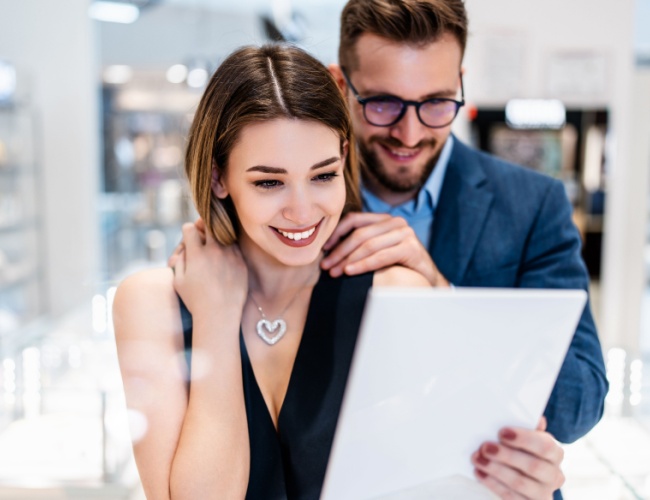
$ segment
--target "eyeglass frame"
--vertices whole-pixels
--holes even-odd
[[[360,96],[358,92],[350,80],[345,69],[341,66],[341,71],[348,86],[352,91],[357,101],[362,105],[364,118],[369,124],[379,127],[391,127],[398,123],[405,115],[409,106],[414,106],[416,110],[416,114],[420,123],[429,128],[437,129],[449,126],[456,118],[461,107],[463,107],[466,103],[464,96],[464,88],[462,74],[459,72],[461,92],[461,101],[455,99],[438,97],[418,101],[406,100],[394,95],[386,94],[379,94],[364,98]],[[388,124],[382,125],[378,125],[372,122],[367,118],[366,109],[366,104],[378,98],[388,98],[396,100],[402,103],[402,108],[395,120]],[[423,121],[420,115],[420,106],[431,101],[438,101],[452,102],[457,106],[454,115],[450,121],[446,124],[433,126],[429,125]]]

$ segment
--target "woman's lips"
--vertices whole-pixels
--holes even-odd
[[[322,220],[309,228],[298,230],[290,230],[271,227],[278,238],[287,245],[293,247],[303,247],[309,245],[316,239]]]

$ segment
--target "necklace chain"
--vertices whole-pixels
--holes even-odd
[[[296,299],[297,297],[304,287],[302,287],[292,298],[288,305],[278,314],[278,317],[282,317],[284,314],[286,312]],[[260,313],[262,317],[262,318],[267,319],[267,317],[264,312],[262,308],[257,302],[250,292],[249,290],[249,296]]]
[[[291,306],[295,301],[302,290],[307,287],[309,283],[312,279],[315,273],[310,275],[308,279],[302,287],[296,292],[287,305],[277,316],[277,317],[281,318]],[[262,308],[253,296],[251,290],[249,290],[248,295],[251,299],[263,318],[268,319],[264,312]]]
[[[248,291],[248,295],[258,310],[262,318],[257,322],[256,329],[259,336],[264,342],[271,346],[278,342],[285,335],[287,328],[286,322],[282,317],[295,301],[302,290],[307,287],[313,276],[312,274],[302,287],[296,292],[287,305],[279,314],[275,320],[269,321],[262,308],[254,298],[250,290]]]

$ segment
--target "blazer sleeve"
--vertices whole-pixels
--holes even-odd
[[[581,437],[596,425],[602,416],[608,385],[602,351],[588,301],[582,315],[544,413],[548,421],[548,431],[561,442],[570,443]],[[553,181],[546,193],[527,240],[518,278],[518,286],[528,288],[560,288],[588,290],[589,277],[581,255],[581,238],[572,221],[572,208],[567,198],[562,184],[558,181]]]

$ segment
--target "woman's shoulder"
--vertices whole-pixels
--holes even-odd
[[[118,288],[126,289],[157,288],[162,286],[165,287],[173,287],[173,273],[171,269],[172,268],[165,267],[161,268],[152,268],[138,271],[130,275],[123,279]]]
[[[113,315],[116,328],[116,334],[128,332],[138,334],[138,328],[119,329],[117,325],[154,325],[164,330],[175,329],[176,322],[180,322],[180,313],[179,302],[173,286],[173,275],[171,269],[168,268],[142,270],[129,276],[120,283],[117,289],[113,305]],[[151,328],[145,328],[148,332]]]
[[[373,286],[386,286],[419,287],[431,287],[431,285],[427,279],[421,274],[411,269],[398,265],[394,265],[375,272],[373,282]]]
[[[139,271],[126,277],[118,286],[116,294],[116,298],[127,298],[131,300],[145,301],[150,300],[158,300],[171,294],[174,294],[173,279],[173,274],[171,268],[157,268]]]

